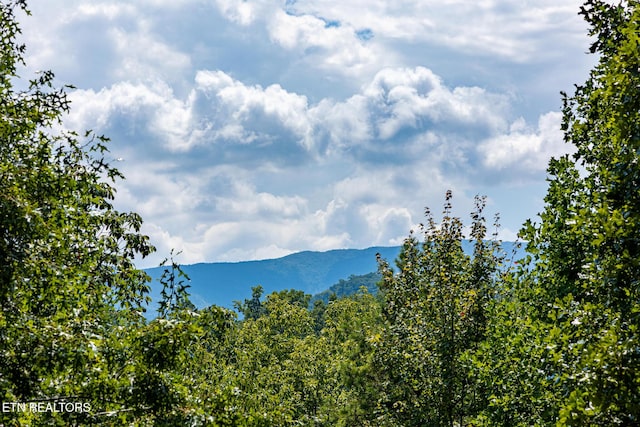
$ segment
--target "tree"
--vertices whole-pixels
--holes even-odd
[[[529,241],[528,249],[535,261],[526,282],[533,291],[523,292],[523,299],[535,307],[531,318],[539,323],[538,336],[547,338],[541,343],[547,350],[539,371],[558,385],[555,419],[548,420],[563,425],[631,425],[640,422],[640,358],[638,330],[640,323],[640,110],[640,2],[631,0],[614,5],[598,0],[588,0],[579,12],[591,26],[590,35],[596,37],[589,51],[599,55],[599,61],[584,84],[577,86],[573,96],[563,95],[563,128],[566,142],[576,147],[575,155],[551,160],[549,164],[549,187],[539,225],[529,220],[523,231],[523,238]]]
[[[486,396],[473,371],[470,356],[484,339],[487,320],[486,309],[492,298],[501,258],[498,241],[485,242],[486,228],[483,213],[485,202],[483,198],[476,197],[476,209],[472,215],[471,237],[474,241],[474,252],[472,257],[463,252],[463,222],[451,214],[451,192],[447,192],[442,222],[438,226],[427,209],[428,226],[420,226],[425,239],[421,244],[412,233],[405,241],[396,264],[399,270],[396,275],[385,261],[380,260],[380,270],[383,277],[380,287],[384,299],[383,314],[386,330],[381,343],[377,346],[376,359],[382,381],[381,400],[383,415],[399,425],[407,426],[414,425],[452,426],[456,423],[462,425],[484,405]]]
[[[256,318],[246,317],[241,323],[234,342],[231,369],[234,385],[238,390],[238,397],[235,403],[243,415],[247,425],[294,425],[299,422],[308,424],[312,413],[318,409],[318,400],[313,383],[324,360],[328,364],[329,360],[321,354],[314,353],[314,321],[308,308],[309,295],[297,292],[283,291],[270,294],[262,306],[263,314]]]
[[[378,385],[378,376],[373,361],[376,348],[381,342],[383,324],[381,303],[363,286],[358,293],[331,301],[326,308],[325,325],[317,342],[323,343],[330,364],[326,372],[323,411],[327,418],[327,426],[357,426],[368,425],[377,415]]]
[[[530,300],[531,293],[537,292],[534,286],[525,276],[528,272],[505,267],[496,285],[495,292],[486,309],[487,320],[485,338],[469,358],[474,368],[474,373],[486,394],[486,402],[475,416],[471,425],[500,426],[518,426],[525,427],[554,425],[557,418],[557,403],[560,393],[556,379],[550,372],[549,367],[557,363],[549,354],[550,342],[558,339],[558,330],[550,330],[546,322],[531,314],[535,311]]]
[[[54,130],[70,107],[65,91],[70,87],[55,88],[53,72],[41,72],[25,85],[17,72],[24,63],[25,47],[15,41],[20,31],[15,13],[28,13],[25,0],[2,2],[0,7],[0,187],[0,394],[5,402],[26,402],[35,400],[53,402],[65,399],[88,401],[98,412],[103,404],[101,389],[109,389],[116,376],[105,373],[109,337],[121,325],[140,325],[143,321],[141,304],[146,301],[148,276],[133,265],[136,255],[147,256],[153,249],[146,236],[140,234],[141,218],[136,214],[116,211],[112,203],[116,191],[112,184],[122,176],[109,162],[107,138],[90,133],[60,132]],[[26,424],[38,424],[37,415],[13,413],[7,416],[22,420]],[[48,414],[40,416],[64,419],[67,424],[88,414]]]
[[[159,303],[158,311],[159,317],[163,318],[172,317],[180,314],[185,311],[191,311],[195,310],[195,306],[190,302],[188,291],[190,278],[183,270],[179,264],[173,259],[173,250],[171,250],[170,266],[166,266],[170,259],[165,259],[160,265],[165,267],[159,281],[163,287],[161,291],[161,299]]]
[[[258,285],[251,288],[252,292],[252,299],[245,299],[244,302],[234,301],[234,308],[243,315],[243,317],[247,319],[251,319],[255,320],[265,314],[265,308],[262,303],[260,299],[264,291],[262,285]]]
[[[335,284],[328,289],[313,296],[311,301],[312,305],[316,301],[320,300],[327,304],[332,297],[337,298],[347,297],[357,293],[363,286],[371,293],[377,293],[378,289],[378,283],[381,278],[380,274],[377,271],[362,275],[351,275],[346,279],[341,279]]]

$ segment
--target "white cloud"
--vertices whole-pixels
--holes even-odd
[[[323,99],[319,104],[312,107],[309,112],[311,119],[316,125],[316,132],[318,132],[318,138],[325,137],[330,141],[330,151],[336,150],[341,151],[345,149],[350,145],[357,144],[373,139],[373,124],[370,119],[369,104],[368,98],[360,94],[357,94],[352,96],[344,102],[336,102],[330,99]]]
[[[153,182],[154,191],[143,192],[124,183],[126,205],[152,219],[151,231],[163,249],[177,244],[191,263],[213,258],[231,260],[234,256],[257,257],[272,251],[274,256],[293,250],[311,249],[322,250],[338,247],[399,244],[420,219],[424,199],[439,203],[445,188],[462,188],[471,185],[464,176],[454,178],[445,171],[477,168],[473,173],[482,176],[482,168],[493,170],[523,161],[534,173],[548,151],[558,113],[542,116],[537,130],[528,128],[524,120],[515,121],[508,131],[505,118],[509,98],[477,88],[448,88],[440,77],[424,67],[381,70],[363,89],[340,103],[327,98],[311,106],[306,97],[285,91],[281,86],[248,85],[221,71],[197,71],[191,91],[181,101],[166,83],[156,81],[145,84],[120,83],[99,92],[78,90],[72,95],[84,108],[71,114],[71,123],[107,129],[116,126],[130,136],[151,135],[161,143],[154,145],[160,160],[172,152],[196,163],[194,168],[184,169],[176,160],[137,172],[127,161],[127,173],[134,182]],[[286,166],[266,167],[275,158],[263,158],[265,147],[278,146],[267,153],[287,159],[293,146],[317,153],[306,161],[322,175],[332,174],[334,160],[340,158],[356,167],[342,179],[335,179],[324,199],[309,200],[313,195],[296,187],[298,170],[288,170]],[[243,162],[230,163],[219,158],[236,149],[225,141],[247,148]],[[287,184],[279,189],[264,187],[260,177],[278,173]],[[479,160],[474,164],[475,141],[468,135],[490,135],[477,148]],[[134,149],[131,161],[142,162],[144,154]],[[329,146],[322,152],[313,151],[326,139]],[[250,233],[252,249],[243,248]],[[261,163],[260,175],[250,168]],[[320,204],[324,207],[313,211],[309,206]],[[520,146],[512,142],[519,139],[527,143]],[[154,143],[141,141],[143,147]]]
[[[201,71],[196,75],[196,80],[202,89],[213,91],[218,100],[230,114],[229,118],[237,124],[242,124],[246,127],[251,127],[253,122],[258,122],[256,115],[263,115],[274,120],[279,124],[290,130],[307,149],[311,149],[313,144],[310,133],[312,128],[306,116],[307,100],[305,96],[289,93],[276,83],[265,88],[258,85],[254,86],[247,86],[231,78],[220,71],[215,72]]]
[[[178,149],[191,146],[197,138],[201,132],[197,124],[193,124],[192,97],[183,102],[175,98],[172,89],[165,83],[161,81],[152,81],[145,83],[138,83],[122,82],[96,92],[92,89],[86,90],[77,90],[69,94],[73,107],[66,126],[77,129],[104,129],[114,126],[114,121],[118,123],[120,129],[132,135],[139,133],[149,133],[162,140],[170,147]]]
[[[135,15],[136,9],[134,5],[129,4],[115,3],[98,2],[94,3],[78,3],[71,14],[66,18],[67,24],[76,20],[83,20],[89,17],[94,17],[96,16],[110,20],[127,16]]]
[[[311,52],[311,58],[321,58],[316,63],[322,68],[334,70],[353,75],[359,75],[363,72],[370,71],[374,65],[378,67],[381,61],[387,62],[396,57],[394,53],[383,49],[375,43],[369,43],[358,37],[356,29],[349,26],[328,26],[326,21],[311,15],[292,15],[280,10],[275,13],[268,25],[270,35],[273,41],[279,44],[286,49],[297,49],[301,51]],[[316,65],[310,62],[311,66]]]
[[[317,153],[323,138],[328,138],[333,145],[328,151],[347,150],[353,144],[360,144],[366,149],[376,139],[389,140],[406,130],[418,135],[424,132],[449,132],[451,127],[471,128],[479,132],[494,132],[506,126],[503,116],[508,104],[504,96],[489,93],[479,88],[461,87],[450,90],[429,70],[423,67],[412,69],[385,69],[376,74],[372,82],[359,93],[340,103],[326,99],[315,105],[309,105],[306,96],[288,92],[276,83],[265,88],[259,85],[248,86],[221,71],[197,71],[194,86],[184,100],[178,99],[168,85],[161,80],[138,84],[123,82],[96,92],[92,90],[78,90],[73,93],[72,100],[84,107],[72,112],[71,121],[81,127],[106,126],[114,116],[123,116],[131,125],[145,128],[162,140],[172,150],[183,151],[222,140],[231,140],[243,144],[282,144],[284,138],[312,153]],[[410,140],[401,140],[397,143],[408,144]]]
[[[189,69],[190,65],[190,57],[184,53],[179,51],[156,39],[147,22],[141,20],[135,32],[126,31],[120,28],[111,29],[110,34],[121,61],[120,65],[116,67],[113,73],[117,79],[132,80],[144,80],[155,77],[169,80]]]
[[[529,128],[523,119],[519,119],[512,123],[508,133],[497,135],[482,142],[477,149],[483,157],[483,163],[488,168],[502,169],[517,168],[520,172],[539,173],[546,169],[549,159],[553,156],[558,157],[571,151],[571,147],[563,143],[563,134],[560,128],[562,116],[560,112],[551,112],[541,115],[536,129]]]
[[[399,243],[429,205],[437,211],[446,189],[453,189],[462,216],[470,210],[473,194],[497,194],[495,209],[509,212],[504,221],[508,237],[541,204],[546,161],[566,150],[559,131],[558,92],[582,80],[588,63],[583,54],[588,42],[578,13],[579,0],[540,0],[533,4],[516,0],[460,1],[307,0],[302,2],[167,0],[32,0],[33,18],[25,19],[28,70],[53,68],[61,82],[79,86],[71,95],[72,109],[65,126],[80,130],[91,128],[112,137],[112,157],[124,157],[121,167],[128,180],[118,184],[118,206],[141,213],[162,259],[172,247],[183,251],[183,262],[261,258],[307,249],[317,250]]]
[[[431,44],[441,44],[450,48],[474,54],[498,55],[520,61],[531,61],[538,55],[554,55],[553,51],[546,50],[544,32],[561,32],[572,39],[564,42],[576,43],[579,39],[572,35],[583,30],[584,26],[576,16],[582,1],[570,0],[559,2],[555,0],[541,0],[534,3],[511,0],[469,2],[458,0],[445,0],[437,2],[404,1],[390,2],[378,0],[339,2],[331,0],[316,0],[296,3],[294,7],[297,13],[318,16],[355,28],[369,28],[377,37],[392,40],[400,39],[410,42],[425,42]]]
[[[362,207],[361,213],[368,223],[370,228],[375,231],[374,244],[388,246],[401,244],[408,234],[408,231],[414,227],[416,223],[414,221],[411,212],[406,208],[391,207],[387,205],[382,205],[370,204]]]
[[[217,0],[215,1],[221,13],[228,19],[235,23],[245,26],[252,24],[257,18],[260,7],[259,2],[247,1],[225,0]]]
[[[215,198],[216,207],[230,217],[239,219],[244,218],[264,217],[283,219],[301,216],[306,210],[307,201],[299,196],[278,196],[265,192],[258,192],[251,186],[245,183],[234,183],[234,191],[228,196]]]
[[[503,126],[506,101],[503,97],[489,93],[478,87],[458,87],[452,91],[443,85],[440,79],[430,70],[423,67],[412,69],[385,69],[377,73],[373,81],[364,92],[379,110],[378,123],[379,136],[385,140],[395,135],[403,128],[411,128],[430,127],[420,122],[428,121],[434,124],[450,122],[463,125],[478,124],[492,130]]]

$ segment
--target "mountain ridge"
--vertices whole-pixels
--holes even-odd
[[[233,301],[242,300],[251,296],[251,286],[262,285],[265,295],[272,292],[287,289],[298,289],[310,294],[315,294],[325,290],[340,280],[348,277],[353,274],[366,274],[377,270],[376,253],[380,253],[382,257],[390,261],[396,258],[400,250],[400,246],[375,246],[362,249],[335,249],[327,251],[303,251],[272,259],[231,262],[198,263],[180,266],[190,279],[189,292],[193,303],[199,308],[213,304],[228,308],[233,308]],[[161,285],[158,280],[166,267],[156,267],[144,270],[151,276],[151,297],[154,302],[160,299]],[[156,310],[152,306],[148,310]]]
[[[232,309],[234,301],[241,301],[251,297],[251,288],[258,285],[263,287],[264,295],[287,289],[301,290],[308,294],[315,295],[322,293],[338,283],[351,277],[365,275],[377,271],[376,253],[386,260],[393,266],[402,246],[373,246],[368,248],[358,249],[335,249],[327,251],[302,251],[271,259],[227,262],[198,263],[180,266],[190,279],[188,291],[192,302],[198,309],[211,305],[216,305]],[[158,280],[166,267],[156,267],[144,270],[152,277],[151,290],[152,305],[148,309],[148,316],[155,313],[155,303],[160,300],[161,285]],[[523,255],[523,250],[517,248],[515,242],[502,242],[504,252],[508,254],[515,249],[514,254]],[[468,254],[473,253],[473,241],[463,240],[463,250]]]

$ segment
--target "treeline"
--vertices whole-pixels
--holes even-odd
[[[310,303],[310,296],[294,289],[263,296],[260,288],[235,306],[242,315],[217,306],[197,311],[188,300],[188,280],[173,259],[168,260],[158,318],[147,322],[142,311],[150,290],[144,273],[134,267],[133,258],[153,252],[147,238],[140,234],[141,217],[117,211],[112,204],[118,171],[108,164],[107,138],[89,132],[83,135],[55,130],[69,107],[64,89],[55,88],[51,72],[40,73],[20,90],[15,87],[25,48],[15,41],[19,32],[15,12],[27,10],[24,0],[2,2],[0,49],[0,388],[2,425],[21,425],[402,426],[460,426],[637,425],[640,421],[640,164],[640,3],[629,0],[616,5],[588,0],[580,10],[595,37],[590,51],[600,56],[586,83],[576,87],[574,95],[563,94],[563,131],[576,153],[549,161],[546,205],[537,222],[528,221],[520,233],[530,255],[518,261],[501,251],[496,218],[490,232],[484,212],[485,198],[478,197],[468,226],[452,214],[452,194],[447,192],[442,216],[436,219],[427,210],[425,224],[406,239],[394,271],[387,260],[379,259],[379,291],[375,296],[364,289],[353,296]],[[461,249],[465,237],[476,243],[471,257]]]
[[[317,300],[327,303],[332,300],[343,297],[353,295],[363,287],[370,293],[376,294],[378,291],[378,283],[381,279],[381,276],[379,272],[372,272],[367,274],[359,275],[352,274],[346,279],[341,279],[335,284],[328,289],[312,296],[310,302],[311,305],[315,304]]]

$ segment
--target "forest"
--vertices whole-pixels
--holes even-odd
[[[576,153],[549,160],[544,211],[524,224],[519,235],[529,254],[522,260],[503,252],[498,238],[499,218],[485,218],[486,197],[478,196],[468,219],[452,215],[453,193],[445,191],[443,210],[426,210],[424,224],[408,234],[397,260],[378,259],[380,279],[376,295],[365,288],[353,296],[310,302],[311,297],[296,289],[264,295],[259,287],[235,306],[238,312],[215,306],[197,310],[188,299],[188,279],[171,256],[167,259],[160,308],[152,321],[142,312],[149,293],[148,275],[135,267],[134,259],[155,251],[148,237],[141,233],[142,217],[114,208],[115,184],[124,177],[108,160],[108,137],[90,132],[59,131],[62,118],[71,107],[66,96],[71,87],[55,87],[53,72],[44,71],[25,81],[20,75],[26,47],[18,42],[18,14],[28,13],[26,0],[12,0],[0,5],[0,326],[0,424],[6,426],[74,425],[199,426],[623,426],[640,424],[640,54],[640,2],[587,0],[579,11],[590,26],[591,52],[598,60],[585,82],[562,94],[564,142],[573,145]],[[472,257],[461,250],[464,238],[475,242]]]

